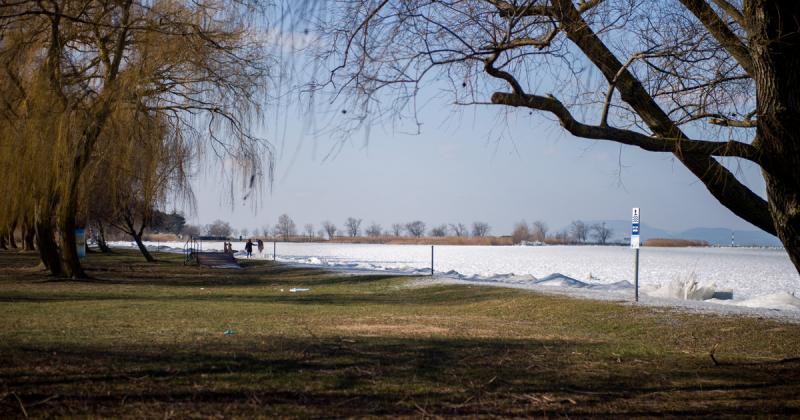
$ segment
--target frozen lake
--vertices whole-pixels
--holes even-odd
[[[530,283],[556,273],[592,286],[619,285],[621,281],[633,282],[634,251],[626,247],[608,246],[436,246],[434,250],[434,268],[438,276],[467,281]],[[800,292],[800,277],[783,249],[725,248],[657,248],[645,247],[640,250],[640,286],[644,291],[666,286],[675,281],[691,281],[720,290],[733,291],[735,300],[744,300],[777,294],[790,295]],[[352,271],[380,271],[396,273],[425,274],[430,273],[431,247],[422,245],[383,245],[359,244],[294,243],[277,242],[277,261]],[[262,254],[255,253],[255,258],[272,259],[272,242],[268,242]],[[203,242],[204,250],[222,250],[223,242]],[[161,243],[162,249],[181,250],[184,243]],[[243,242],[233,242],[234,249],[240,251],[245,247]],[[132,243],[120,242],[113,245],[130,247]]]

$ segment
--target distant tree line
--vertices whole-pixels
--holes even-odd
[[[238,234],[243,237],[256,236],[286,241],[293,240],[311,241],[316,240],[332,240],[338,237],[343,238],[356,238],[364,236],[370,238],[403,237],[421,238],[426,236],[435,237],[484,237],[489,235],[491,228],[488,223],[480,221],[473,222],[470,229],[463,223],[441,224],[428,229],[426,223],[420,220],[415,220],[403,223],[393,223],[387,228],[374,221],[365,227],[362,218],[349,217],[345,219],[340,227],[330,220],[322,221],[319,230],[315,229],[314,223],[308,223],[303,226],[302,232],[298,232],[297,225],[288,214],[281,214],[274,225],[265,225],[259,230],[250,231],[246,229],[236,231],[228,223],[218,220],[204,227],[188,225],[184,228],[184,233],[192,235],[205,234],[215,236],[229,236]]]
[[[393,223],[387,228],[374,221],[362,229],[363,219],[352,217],[345,218],[340,228],[330,220],[322,221],[318,230],[313,223],[306,223],[300,231],[293,219],[287,214],[280,215],[274,225],[266,225],[259,229],[234,229],[228,222],[217,220],[203,226],[185,224],[185,220],[181,214],[156,212],[148,230],[155,233],[172,233],[190,236],[240,237],[244,238],[255,237],[285,241],[310,241],[365,237],[375,239],[397,237],[421,238],[426,236],[434,238],[454,237],[461,238],[479,238],[488,236],[491,231],[489,223],[477,221],[468,226],[463,223],[444,223],[428,228],[425,222],[418,220],[402,223]],[[516,244],[532,243],[567,244],[608,244],[614,232],[605,222],[590,224],[580,220],[573,221],[563,230],[552,232],[545,222],[538,220],[529,224],[523,221],[516,223],[511,234],[511,243]]]
[[[582,244],[588,243],[592,243],[604,245],[608,243],[613,233],[613,229],[609,227],[603,222],[590,225],[580,220],[575,220],[565,229],[549,235],[549,230],[547,224],[541,221],[537,221],[529,225],[523,220],[515,224],[512,234],[512,242],[516,244],[529,243],[527,242],[538,243]]]

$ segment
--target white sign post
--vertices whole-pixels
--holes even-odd
[[[635,301],[638,302],[639,298],[638,288],[639,266],[640,231],[640,208],[633,208],[632,211],[631,246],[635,251],[635,270],[634,277],[635,297]]]

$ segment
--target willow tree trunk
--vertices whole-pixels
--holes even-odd
[[[96,223],[97,235],[97,241],[99,249],[103,253],[112,253],[112,252],[106,241],[105,234],[105,229],[102,223]]]
[[[142,235],[134,232],[131,235],[134,239],[140,251],[148,263],[149,262],[154,262],[155,260],[153,256],[151,255],[142,241]]]
[[[58,222],[62,267],[65,276],[75,279],[84,279],[88,277],[82,267],[78,256],[75,231],[77,227],[76,219],[77,209],[77,177],[80,175],[71,175],[74,177],[69,184],[69,188],[65,189],[60,205],[58,218]]]
[[[762,149],[764,161],[762,166],[766,184],[769,207],[778,236],[795,266],[800,273],[800,70],[800,3],[796,0],[751,0],[745,2],[745,13],[748,19],[748,32],[752,57],[755,69],[754,79],[756,86],[758,123],[755,143]]]
[[[59,251],[55,237],[53,218],[58,200],[58,196],[53,190],[53,185],[51,184],[46,195],[39,199],[36,204],[34,211],[34,227],[36,234],[36,243],[42,265],[55,277],[60,277],[63,273]]]
[[[50,215],[43,215],[38,211],[37,218],[35,223],[37,247],[39,252],[40,258],[45,268],[49,270],[52,275],[57,277],[62,275],[63,271],[57,245],[54,236],[52,221]]]
[[[8,238],[9,242],[9,246],[14,249],[18,249],[18,247],[15,238],[15,233],[17,224],[15,221],[9,228],[9,234]]]
[[[27,251],[34,251],[35,249],[34,241],[35,235],[35,229],[27,223],[23,225],[22,231],[23,249]]]
[[[148,262],[154,262],[155,260],[149,252],[144,244],[143,245],[142,238],[143,232],[146,226],[145,222],[142,222],[142,224],[138,230],[136,229],[135,224],[134,218],[130,213],[124,217],[125,221],[125,231],[133,237],[140,251],[144,257]]]

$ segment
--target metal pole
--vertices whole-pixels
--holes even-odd
[[[273,261],[277,260],[276,259],[276,241],[273,241]]]
[[[431,249],[431,276],[435,275],[434,274],[434,247],[432,244]]]
[[[639,248],[635,248],[635,274],[634,278],[635,296],[635,301],[638,302],[639,300]]]

